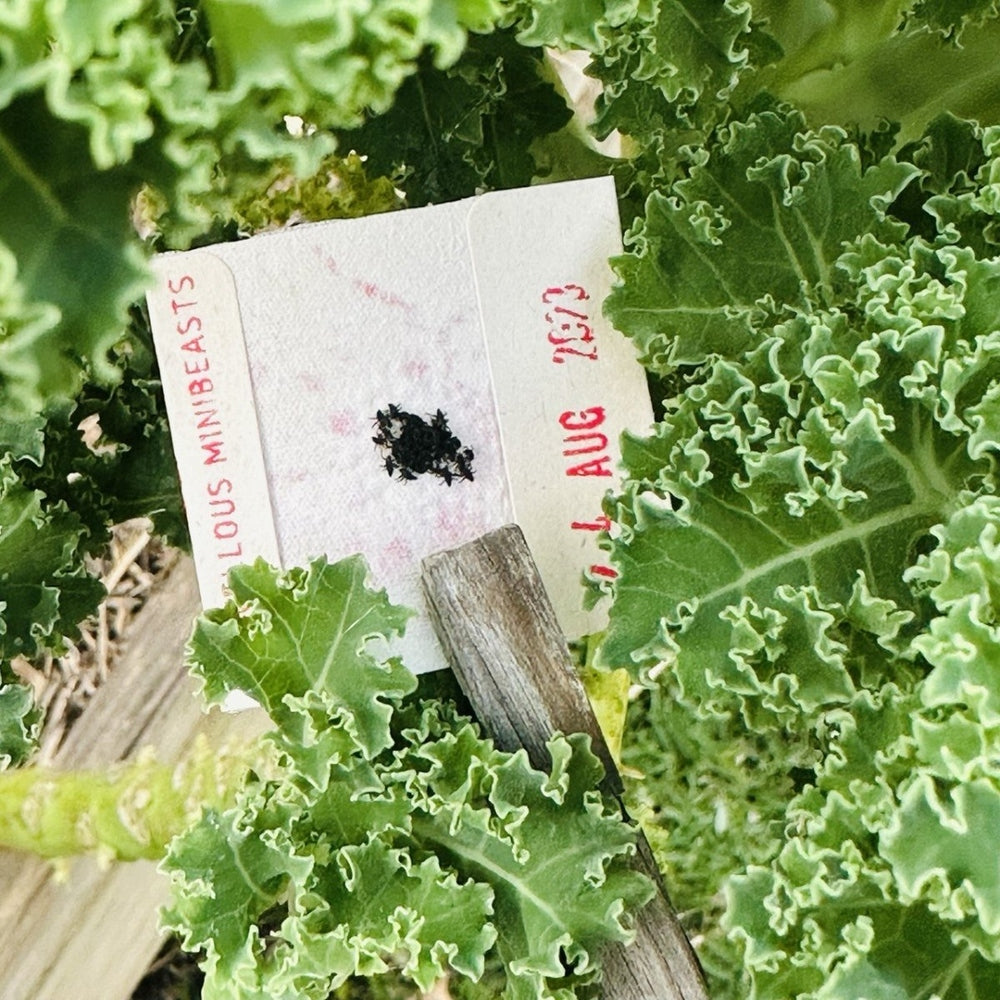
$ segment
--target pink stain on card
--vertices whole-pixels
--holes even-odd
[[[332,274],[338,277],[349,278],[354,289],[369,299],[376,300],[385,305],[402,309],[409,314],[414,308],[413,303],[405,299],[396,293],[381,286],[375,281],[355,275],[344,274],[341,270],[339,263],[331,256],[324,256],[321,247],[313,246],[313,252],[318,257],[322,257],[325,268]]]
[[[322,380],[313,373],[300,373],[298,377],[300,383],[305,390],[311,392],[321,392],[324,387]]]
[[[388,566],[394,568],[408,568],[414,563],[413,550],[403,537],[396,536],[384,547],[383,552]]]
[[[330,414],[328,424],[331,432],[336,435],[342,437],[352,436],[355,432],[356,423],[354,415],[349,410],[341,410]]]
[[[324,265],[328,271],[335,275],[340,275],[338,262],[332,256],[324,255],[324,251],[322,247],[314,244],[312,247],[313,254],[323,260]]]
[[[352,281],[353,287],[368,299],[376,300],[384,305],[401,309],[407,312],[413,311],[413,304],[393,292],[382,287],[373,281],[355,277]]]
[[[324,267],[332,274],[340,278],[345,278],[349,279],[354,290],[361,293],[366,299],[372,299],[385,305],[400,309],[408,313],[413,312],[413,303],[369,278],[363,278],[358,275],[346,274],[340,269],[340,264],[332,257],[323,255],[323,251],[315,245],[312,252],[318,257],[322,257]]]
[[[430,371],[431,367],[428,361],[417,359],[411,359],[404,363],[402,370],[404,375],[413,380],[420,380]]]
[[[443,547],[452,544],[459,544],[468,540],[470,532],[470,525],[468,516],[462,505],[439,509],[436,521],[436,532],[439,536]]]

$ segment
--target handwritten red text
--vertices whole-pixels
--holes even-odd
[[[590,476],[609,477],[613,475],[611,455],[607,453],[608,439],[606,434],[598,429],[605,421],[605,407],[594,406],[578,411],[565,411],[557,418],[564,432],[562,453],[564,457],[574,461],[565,468],[566,476]],[[597,456],[583,461],[577,461],[584,454]]]
[[[585,303],[591,298],[583,287],[577,284],[570,283],[563,286],[548,287],[541,297],[542,304],[550,307],[543,315],[548,327],[547,339],[553,348],[551,359],[554,363],[563,364],[570,358],[577,357],[596,362],[598,356],[593,329]]]

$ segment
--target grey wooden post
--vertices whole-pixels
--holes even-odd
[[[435,626],[458,680],[484,728],[500,748],[512,751],[524,746],[534,766],[550,767],[545,743],[555,731],[589,733],[594,751],[605,765],[604,791],[620,799],[622,782],[578,678],[564,638],[522,533],[516,525],[508,525],[454,550],[436,553],[423,560],[423,585]],[[658,885],[657,896],[638,914],[636,939],[631,946],[611,945],[604,954],[603,1000],[708,1000],[703,976],[693,951],[676,918],[646,838],[640,831],[635,865]]]

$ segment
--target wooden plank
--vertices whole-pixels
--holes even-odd
[[[521,531],[516,525],[508,525],[457,549],[432,555],[423,561],[423,584],[436,629],[459,681],[484,728],[503,749],[514,750],[523,746],[536,766],[550,767],[545,743],[554,732],[587,732],[606,769],[605,792],[620,797],[622,783],[572,663],[569,651]],[[630,946],[611,945],[605,952],[604,1000],[708,1000],[703,976],[693,951],[674,914],[646,838],[640,832],[636,866],[655,881],[659,893],[638,915],[636,941]]]
[[[163,943],[158,927],[158,907],[167,901],[168,882],[150,861],[102,867],[91,857],[70,862],[65,881],[55,882],[49,863],[17,852],[0,851],[0,924],[5,930],[0,954],[0,992],[4,1000],[127,1000]],[[249,737],[263,729],[262,712],[227,717],[216,711],[206,714],[183,665],[184,647],[200,605],[192,563],[182,558],[135,618],[119,663],[69,733],[53,764],[61,770],[104,766],[128,759],[144,746],[153,745],[160,760],[175,761],[199,732],[214,740]]]

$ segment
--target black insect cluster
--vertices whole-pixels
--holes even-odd
[[[438,477],[450,486],[456,480],[472,481],[474,477],[472,466],[474,454],[471,448],[465,447],[449,428],[446,416],[439,408],[429,419],[405,411],[395,404],[388,404],[384,410],[378,410],[374,422],[378,432],[372,439],[381,452],[387,474],[402,481],[415,480],[419,475],[428,474]]]

